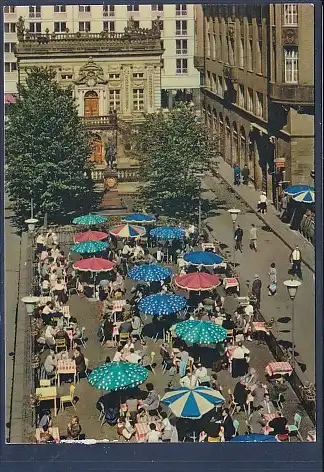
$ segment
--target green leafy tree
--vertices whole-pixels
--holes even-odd
[[[34,216],[39,218],[47,216],[51,221],[57,221],[76,211],[80,212],[90,210],[96,202],[91,175],[91,164],[89,160],[91,153],[90,136],[85,129],[79,116],[70,89],[62,89],[55,80],[55,72],[50,68],[35,68],[30,69],[26,79],[26,85],[18,85],[19,97],[16,103],[10,105],[5,133],[6,175],[6,187],[17,221],[20,225],[30,214],[30,203],[32,197],[34,206]]]
[[[140,165],[140,173],[143,183],[140,189],[137,206],[172,218],[180,218],[186,220],[195,220],[197,212],[201,178],[198,174],[203,174],[209,169],[211,162],[217,155],[217,137],[211,135],[204,124],[197,118],[194,107],[186,104],[181,104],[176,108],[168,112],[160,111],[147,117],[144,123],[140,125],[134,136],[134,148],[139,157]]]

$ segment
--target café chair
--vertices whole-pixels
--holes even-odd
[[[67,344],[65,339],[56,339],[55,342],[55,352],[57,353],[62,349],[67,351]]]
[[[75,385],[71,384],[69,388],[69,395],[63,396],[60,397],[60,410],[65,410],[65,403],[71,403],[75,411],[76,411],[75,404],[74,396],[75,390]]]
[[[303,441],[303,439],[300,432],[300,426],[301,424],[302,418],[297,412],[294,416],[294,424],[292,425],[288,425],[288,429],[289,435],[296,435],[300,441]],[[294,434],[291,434],[292,433]]]

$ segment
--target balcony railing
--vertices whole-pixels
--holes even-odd
[[[121,169],[117,169],[117,178],[119,182],[137,182],[140,180],[139,177],[139,169],[137,168],[119,168]],[[104,173],[105,173],[104,169],[93,169],[91,172],[91,177],[94,182],[99,183],[104,182]]]
[[[41,12],[29,12],[29,17],[30,19],[35,18],[41,18]]]
[[[104,182],[104,170],[100,169],[93,169],[91,172],[91,177],[94,182]]]
[[[281,103],[296,103],[302,105],[306,105],[310,106],[314,105],[314,86],[310,85],[304,85],[295,84],[297,85],[279,84],[270,83],[270,97],[273,101]]]
[[[113,129],[117,129],[118,121],[115,115],[109,115],[107,116],[87,116],[82,117],[84,124],[88,127],[103,127]]]

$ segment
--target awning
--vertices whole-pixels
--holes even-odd
[[[15,103],[16,101],[17,96],[16,94],[6,93],[4,95],[4,104],[6,104]]]

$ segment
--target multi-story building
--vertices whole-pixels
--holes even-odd
[[[232,165],[237,161],[242,167],[247,164],[256,189],[262,189],[276,201],[282,182],[299,183],[313,183],[310,174],[314,167],[314,10],[312,4],[269,4],[265,5],[219,5],[197,6],[195,34],[196,38],[195,53],[195,65],[204,77],[202,92],[203,113],[211,130],[220,135],[221,152],[227,162]]]
[[[70,33],[84,32],[95,33],[106,31],[121,33],[127,25],[128,20],[132,17],[136,26],[150,29],[154,21],[159,17],[161,28],[161,43],[164,50],[161,73],[161,107],[171,107],[175,99],[191,99],[196,100],[199,96],[199,74],[193,65],[194,49],[194,5],[181,4],[165,5],[161,4],[149,5],[94,5],[8,6],[4,7],[5,75],[5,93],[10,94],[15,94],[18,75],[14,49],[17,39],[16,24],[20,15],[25,21],[26,27],[32,34],[44,34],[47,28],[50,32],[63,33],[68,29]],[[10,95],[6,99],[11,100]]]

